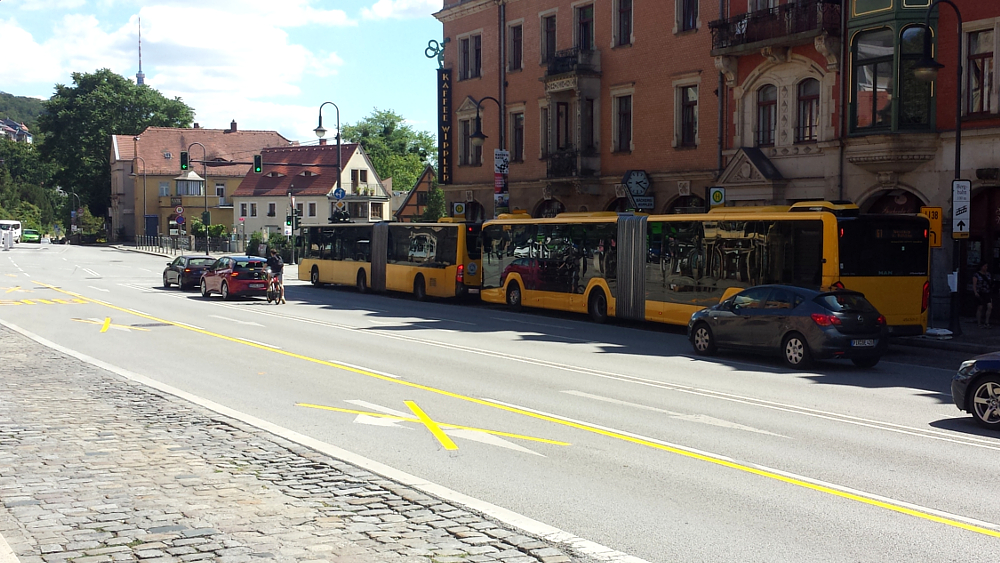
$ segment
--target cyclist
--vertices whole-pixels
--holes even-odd
[[[276,278],[279,291],[279,303],[285,303],[283,280],[283,261],[276,249],[272,248],[270,251],[270,255],[267,260],[267,265],[273,278]]]

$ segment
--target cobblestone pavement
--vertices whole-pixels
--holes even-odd
[[[457,562],[554,563],[591,560],[444,501],[180,399],[130,381],[42,345],[0,325],[0,533],[22,563],[97,563],[140,560],[151,563],[212,560],[227,563],[259,561],[364,563],[373,562]]]

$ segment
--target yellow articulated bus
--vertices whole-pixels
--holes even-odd
[[[375,223],[359,224],[349,223],[303,228],[299,277],[317,286],[327,284],[354,285],[362,292],[372,290],[377,292],[392,291],[411,293],[421,300],[427,297],[456,297],[478,292],[481,278],[480,263],[479,225],[456,222],[446,218],[437,223]]]
[[[855,206],[825,202],[803,202],[788,207],[724,208],[698,215],[620,215],[612,212],[559,214],[556,218],[536,219],[521,214],[505,215],[484,225],[481,237],[483,245],[482,300],[490,302],[585,313],[602,323],[608,316],[686,325],[693,313],[747,287],[764,284],[785,284],[818,289],[846,288],[863,292],[886,318],[892,335],[921,334],[926,330],[929,289],[928,221],[921,216],[862,215]]]

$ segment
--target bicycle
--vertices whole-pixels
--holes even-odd
[[[279,277],[271,273],[270,268],[267,271],[268,282],[266,294],[268,303],[280,304],[285,303],[284,290],[283,285]]]

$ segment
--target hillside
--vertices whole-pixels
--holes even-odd
[[[37,118],[43,111],[43,101],[38,99],[29,97],[15,96],[4,92],[0,92],[0,117],[5,117],[15,121],[24,123],[32,132],[37,134]]]

